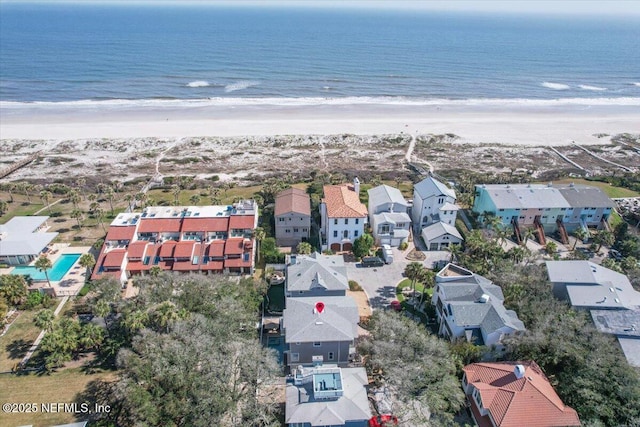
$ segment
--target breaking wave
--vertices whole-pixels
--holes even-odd
[[[224,89],[226,93],[228,93],[240,90],[246,89],[250,87],[255,86],[259,84],[259,82],[253,81],[249,81],[243,80],[245,81],[239,81],[226,85]]]
[[[606,91],[607,89],[607,88],[595,86],[585,85],[579,85],[579,88],[584,90],[595,91]]]
[[[543,82],[541,85],[544,87],[555,90],[565,90],[570,89],[570,86],[565,84],[560,83],[548,82]]]
[[[210,86],[210,83],[207,81],[192,81],[187,84],[187,86],[193,88],[206,87]]]

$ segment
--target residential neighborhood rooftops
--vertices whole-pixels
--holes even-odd
[[[455,191],[446,185],[435,178],[430,176],[425,179],[414,185],[414,190],[421,198],[425,198],[431,196],[443,195],[451,197],[455,199],[456,197]]]
[[[640,305],[640,292],[635,291],[625,275],[588,261],[574,260],[567,260],[563,261],[547,261],[546,264],[550,281],[554,283],[561,283],[566,285],[567,294],[573,307],[614,308],[632,308]]]
[[[326,205],[327,213],[330,218],[363,218],[367,217],[368,213],[366,206],[360,202],[359,195],[355,191],[353,185],[349,184],[344,184],[340,185],[324,185],[324,196],[323,201]]]
[[[135,234],[136,230],[135,225],[128,225],[126,226],[116,226],[110,227],[108,232],[105,238],[105,242],[106,241],[132,240],[132,239]]]
[[[422,234],[427,241],[430,241],[444,235],[449,234],[458,238],[462,240],[463,238],[455,227],[449,224],[439,221],[428,226],[423,229]]]
[[[596,208],[613,207],[613,203],[600,188],[590,186],[567,184],[555,185],[551,184],[484,184],[476,185],[476,189],[482,189],[488,193],[496,208],[501,209],[513,208],[522,209],[570,208],[592,207]]]
[[[295,263],[290,264],[287,268],[287,290],[291,292],[308,291],[314,288],[320,287],[326,290],[342,290],[346,291],[349,287],[343,256],[333,255],[326,255],[315,253],[307,256],[303,255],[297,255]]]
[[[299,342],[351,341],[358,336],[357,325],[359,318],[357,306],[353,298],[346,296],[333,296],[329,297],[309,297],[287,298],[286,307],[283,314],[283,322],[286,338],[286,343]],[[321,302],[325,305],[321,313],[317,311],[316,306],[317,302]]]
[[[472,404],[472,412],[479,426],[524,427],[580,426],[580,421],[576,411],[563,403],[538,365],[533,362],[502,362],[500,363],[476,363],[465,366],[463,369],[467,383],[479,391],[481,405]],[[484,416],[479,412],[483,409],[491,413]]]
[[[296,188],[288,188],[279,193],[276,197],[274,214],[277,216],[287,213],[297,213],[310,216],[311,212],[310,203],[310,196],[303,190]]]
[[[408,206],[407,202],[399,189],[383,184],[368,190],[369,202],[369,206],[379,206],[388,203],[393,203],[394,205],[398,205],[406,207]]]
[[[298,369],[294,378],[294,382],[286,385],[286,396],[285,421],[288,426],[297,424],[314,426],[337,425],[351,425],[350,422],[365,422],[372,416],[367,395],[368,380],[365,368],[338,368],[325,365],[320,367],[301,368],[305,371],[298,375]],[[335,396],[328,398],[321,393],[325,392]],[[337,381],[336,376],[340,377]]]

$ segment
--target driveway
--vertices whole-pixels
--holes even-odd
[[[392,300],[396,299],[395,289],[398,283],[404,279],[404,271],[407,265],[411,262],[405,258],[412,248],[411,247],[406,250],[401,252],[396,248],[392,248],[394,255],[394,262],[380,267],[361,267],[359,263],[345,262],[348,279],[356,281],[364,290],[368,297],[372,309],[385,308]],[[434,263],[438,261],[450,259],[450,253],[446,251],[422,252],[426,255],[426,259],[422,263],[428,268],[433,268]]]

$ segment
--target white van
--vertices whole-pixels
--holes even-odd
[[[382,246],[382,255],[384,260],[386,264],[390,264],[393,263],[393,253],[390,246],[391,245],[385,244],[383,245]]]

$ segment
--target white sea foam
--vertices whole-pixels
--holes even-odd
[[[245,89],[259,84],[260,83],[256,81],[252,81],[242,80],[244,81],[239,81],[226,85],[224,90],[227,93]]]
[[[633,85],[639,87],[640,87],[640,82],[634,82]]]
[[[595,86],[585,85],[579,85],[579,88],[584,90],[595,91],[606,91],[607,89],[607,88]]]
[[[565,90],[570,89],[570,86],[565,84],[560,83],[548,82],[544,81],[541,85],[544,87],[555,90]]]
[[[210,86],[210,83],[207,81],[192,81],[187,84],[187,86],[193,88],[206,87]]]
[[[575,105],[580,106],[640,106],[640,97],[578,98],[537,99],[514,98],[512,99],[494,98],[445,99],[441,98],[414,98],[395,96],[388,97],[343,97],[265,98],[250,98],[222,97],[199,99],[155,99],[133,100],[123,99],[101,100],[87,100],[56,102],[28,102],[0,101],[0,108],[15,110],[73,108],[85,109],[93,107],[98,108],[135,109],[142,107],[149,108],[194,108],[224,106],[309,106],[332,105],[381,105],[420,106],[497,107],[534,107]]]

